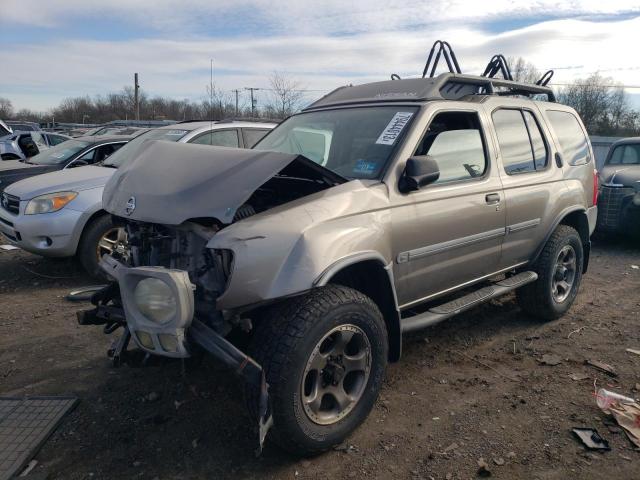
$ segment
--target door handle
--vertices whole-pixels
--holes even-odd
[[[492,194],[487,194],[485,198],[487,204],[492,205],[494,205],[500,203],[500,195],[497,193],[490,193]]]

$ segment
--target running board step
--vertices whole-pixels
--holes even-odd
[[[489,300],[503,295],[520,287],[536,281],[538,277],[536,273],[532,271],[526,271],[494,283],[493,284],[479,289],[469,294],[440,305],[433,307],[425,312],[402,320],[401,323],[403,333],[418,330],[433,325]]]

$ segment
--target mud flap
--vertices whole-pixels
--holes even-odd
[[[266,382],[264,371],[260,365],[206,325],[198,320],[194,319],[188,331],[191,340],[196,343],[246,380],[248,387],[258,393],[252,396],[258,404],[251,407],[259,414],[258,426],[259,434],[259,445],[256,451],[256,455],[260,455],[267,434],[273,423],[269,399],[268,386]]]

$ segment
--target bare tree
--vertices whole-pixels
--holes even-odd
[[[639,112],[632,110],[629,104],[627,96],[621,84],[617,84],[610,78],[602,76],[597,72],[584,79],[577,80],[562,90],[559,95],[559,101],[573,107],[580,115],[589,134],[612,135],[636,135],[640,130],[640,117]]]
[[[12,117],[14,112],[13,106],[11,101],[9,99],[2,97],[0,97],[0,119],[7,119]]]
[[[519,82],[528,83],[535,83],[542,75],[541,73],[534,64],[526,60],[522,57],[508,57],[507,60],[514,80]]]
[[[283,73],[274,71],[269,78],[271,89],[272,105],[270,105],[271,109],[275,113],[277,117],[284,118],[292,114],[299,108],[301,101],[304,97],[304,93],[299,82]]]

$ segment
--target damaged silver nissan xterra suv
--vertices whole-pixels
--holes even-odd
[[[121,327],[125,330],[110,352],[115,361],[125,361],[130,338],[147,354],[184,358],[207,352],[239,374],[245,383],[247,407],[259,427],[260,446],[266,438],[302,456],[320,452],[344,440],[367,417],[377,398],[388,362],[400,360],[403,333],[429,326],[514,289],[523,311],[544,321],[558,318],[572,306],[588,263],[591,235],[597,218],[593,154],[577,112],[556,102],[550,87],[453,72],[425,78],[403,79],[339,88],[279,125],[251,150],[152,142],[141,154],[114,174],[104,191],[103,206],[127,230],[131,251],[129,257],[103,256],[102,267],[115,281],[92,297],[95,308],[78,314],[81,325],[103,325],[108,334]],[[235,332],[249,337],[249,346],[230,341]]]

